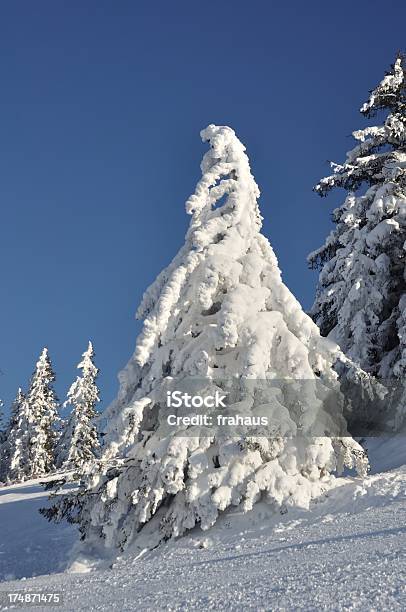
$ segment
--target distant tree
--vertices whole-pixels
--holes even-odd
[[[345,353],[367,372],[385,379],[395,377],[401,381],[406,375],[406,85],[405,58],[399,55],[391,69],[380,83],[371,93],[369,99],[359,110],[366,117],[373,117],[379,112],[386,113],[383,124],[352,132],[359,144],[348,153],[344,165],[331,164],[335,173],[320,181],[314,191],[323,196],[337,186],[348,191],[345,202],[333,212],[333,220],[336,225],[323,246],[308,257],[311,267],[321,269],[317,294],[311,313],[324,335],[337,342]]]
[[[33,424],[33,420],[29,405],[24,394],[19,387],[15,400],[12,405],[10,419],[8,426],[5,433],[5,439],[0,449],[0,481],[4,482],[21,481],[30,477],[30,453],[31,441],[34,429]]]
[[[4,440],[5,436],[5,432],[6,426],[3,408],[4,405],[2,400],[0,400],[0,446]]]
[[[57,425],[59,421],[58,410],[58,401],[53,386],[55,378],[47,348],[44,348],[37,363],[36,368],[32,377],[27,399],[32,424],[30,432],[29,475],[33,477],[45,475],[54,469],[54,455],[58,438]]]
[[[63,431],[62,435],[57,446],[55,463],[58,468],[81,470],[98,455],[100,446],[95,420],[96,414],[96,405],[100,400],[96,381],[98,370],[94,363],[94,350],[90,341],[87,350],[83,354],[83,358],[77,367],[82,371],[82,375],[78,377],[69,389],[68,398],[64,405],[72,407],[72,411]]]

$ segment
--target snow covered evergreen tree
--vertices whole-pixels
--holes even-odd
[[[399,55],[391,69],[359,110],[366,117],[372,117],[382,110],[385,114],[383,124],[356,131],[352,134],[359,143],[348,154],[343,165],[331,164],[335,173],[321,180],[314,190],[323,196],[336,187],[344,188],[348,193],[344,203],[333,212],[333,220],[336,225],[323,246],[308,257],[312,267],[321,269],[317,294],[311,313],[324,335],[337,342],[345,353],[366,371],[383,379],[404,379],[406,374],[406,68],[405,59]]]
[[[0,481],[7,482],[21,481],[30,477],[30,443],[33,427],[33,421],[31,412],[25,396],[20,387],[12,405],[10,419],[6,432],[5,440],[0,448]]]
[[[283,283],[274,252],[261,232],[261,218],[257,203],[259,191],[251,173],[245,149],[231,128],[211,125],[201,132],[202,140],[211,144],[201,163],[202,177],[185,207],[192,218],[182,249],[146,292],[137,315],[145,320],[132,358],[120,376],[120,394],[107,413],[109,428],[105,453],[89,475],[87,486],[77,494],[64,496],[54,506],[42,512],[50,519],[66,518],[80,524],[81,536],[93,544],[104,540],[104,545],[122,548],[142,535],[145,524],[150,525],[148,545],[161,541],[199,525],[205,530],[215,523],[218,514],[233,506],[248,511],[261,499],[278,508],[294,505],[305,506],[325,488],[334,470],[353,465],[364,475],[367,463],[361,447],[348,436],[342,413],[342,399],[333,365],[339,354],[338,346],[321,337],[318,329]],[[206,414],[214,419],[214,427],[187,426],[169,427],[168,414],[182,415],[182,409],[167,408],[167,392],[171,389],[192,389],[195,395],[227,394],[227,407],[219,410],[225,415],[266,416],[269,426],[258,426],[241,433],[237,428],[223,429],[215,425],[219,409],[208,409]]]
[[[29,417],[31,425],[29,435],[29,442],[30,446],[28,471],[31,478],[45,475],[54,469],[54,454],[58,438],[57,425],[59,421],[58,408],[58,401],[53,386],[55,378],[47,348],[44,348],[36,365],[27,396],[27,401],[30,414]]]
[[[3,446],[6,438],[6,427],[4,414],[3,409],[4,404],[2,400],[0,400],[0,482],[4,481],[4,471],[5,467],[4,456]]]
[[[5,424],[5,420],[3,408],[4,405],[2,400],[0,400],[0,443],[1,445],[4,440],[5,436],[6,425]]]
[[[64,405],[73,407],[71,413],[57,446],[55,463],[58,468],[81,470],[98,455],[100,446],[97,431],[94,422],[96,415],[95,407],[100,400],[96,381],[98,370],[94,363],[94,350],[90,341],[87,350],[82,354],[83,358],[77,367],[82,371],[82,375],[78,377],[69,389],[67,400]]]

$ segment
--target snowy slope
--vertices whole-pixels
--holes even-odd
[[[265,505],[259,503],[249,517],[236,513],[222,517],[209,532],[194,530],[187,536],[144,555],[129,552],[110,567],[87,573],[60,573],[19,581],[2,582],[0,590],[51,591],[64,593],[64,605],[57,610],[241,610],[245,609],[358,610],[406,610],[406,465],[387,473],[375,474],[365,483],[355,478],[337,479],[337,486],[315,504],[310,512],[295,510],[283,515],[273,515]],[[39,516],[34,518],[30,510],[44,502],[38,487],[29,484],[1,490],[0,521],[7,534],[1,545],[2,557],[6,556],[8,572],[17,576],[56,571],[63,556],[68,564],[68,550],[73,538],[72,531],[66,527],[47,525]],[[33,560],[25,551],[28,546],[40,553]],[[2,560],[2,573],[7,565]],[[76,563],[75,569],[85,569]]]
[[[387,436],[378,436],[364,439],[363,445],[367,450],[368,454],[371,458],[371,471],[373,474],[394,469],[406,464],[406,428],[401,432]]]
[[[13,485],[6,487],[0,487],[0,585],[2,580],[27,577],[44,574],[57,571],[66,565],[66,551],[70,549],[76,537],[76,532],[70,525],[49,525],[39,513],[38,509],[46,505],[48,495],[39,484],[37,480],[25,482],[21,485]]]

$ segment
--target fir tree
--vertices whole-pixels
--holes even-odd
[[[5,422],[4,412],[3,410],[4,404],[2,400],[0,400],[0,445],[2,444],[5,438],[6,427]]]
[[[55,378],[47,348],[44,348],[36,365],[27,396],[27,401],[30,413],[31,426],[30,437],[29,472],[31,477],[41,476],[46,474],[54,469],[54,454],[58,438],[57,425],[59,421],[58,410],[58,401],[53,386]]]
[[[330,472],[355,462],[363,474],[367,464],[361,448],[348,435],[342,413],[342,400],[333,364],[339,355],[339,348],[321,337],[318,329],[283,283],[274,252],[261,231],[261,218],[257,203],[259,190],[252,176],[245,149],[230,128],[211,125],[201,133],[203,140],[211,145],[201,164],[202,177],[185,207],[192,218],[183,248],[145,294],[137,315],[145,320],[133,357],[120,376],[120,394],[107,413],[108,430],[105,451],[83,490],[73,495],[65,495],[52,507],[42,512],[50,519],[66,518],[79,523],[82,536],[93,543],[103,538],[106,546],[124,547],[135,538],[141,538],[143,525],[150,524],[148,546],[158,542],[199,525],[205,530],[214,524],[219,513],[234,505],[248,512],[260,498],[278,508],[307,504],[328,484]],[[228,393],[225,414],[267,415],[269,426],[255,428],[247,432],[183,425],[180,430],[168,426],[167,390],[191,388],[201,396]],[[214,408],[206,412],[215,420],[219,411]]]
[[[31,476],[30,459],[31,440],[33,435],[33,420],[29,405],[24,394],[19,387],[15,400],[12,405],[10,419],[6,432],[5,440],[0,449],[1,460],[0,471],[0,480],[6,482],[17,482],[25,480]]]
[[[4,482],[5,464],[5,452],[3,446],[5,442],[6,438],[6,427],[4,414],[3,409],[4,404],[2,400],[0,400],[0,482]]]
[[[333,220],[336,225],[323,246],[308,257],[312,267],[321,269],[317,294],[311,313],[322,333],[338,343],[344,352],[367,372],[384,379],[404,379],[406,372],[406,84],[405,59],[399,55],[391,69],[359,110],[367,118],[373,117],[379,112],[386,113],[383,124],[356,131],[352,134],[359,143],[348,154],[343,165],[331,164],[335,173],[319,182],[314,191],[323,196],[336,187],[344,188],[348,193],[344,203],[333,212]]]
[[[96,415],[95,407],[100,400],[96,381],[98,370],[94,363],[94,350],[90,341],[86,352],[82,354],[83,360],[76,366],[82,371],[82,375],[78,377],[69,389],[67,400],[64,405],[73,407],[57,447],[55,463],[57,467],[65,469],[72,469],[80,471],[98,455],[100,446],[96,427],[94,423]]]

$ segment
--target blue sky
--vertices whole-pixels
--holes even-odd
[[[350,133],[366,124],[357,109],[394,59],[396,51],[405,47],[406,2],[402,1],[281,2],[265,1],[113,1],[17,0],[0,4],[0,191],[1,213],[0,268],[1,289],[0,310],[0,396],[9,403],[19,385],[25,387],[42,346],[47,345],[58,377],[56,386],[61,399],[76,373],[75,364],[91,338],[96,351],[104,407],[117,391],[116,375],[132,353],[139,326],[133,316],[143,291],[181,246],[188,222],[183,206],[200,175],[199,162],[206,148],[200,143],[199,131],[209,123],[229,124],[246,145],[254,174],[260,187],[264,230],[277,253],[286,283],[307,309],[314,296],[316,276],[306,268],[306,254],[321,244],[330,229],[330,212],[342,197],[340,193],[323,200],[311,192],[315,182],[328,172],[328,158],[339,162],[352,144]]]

